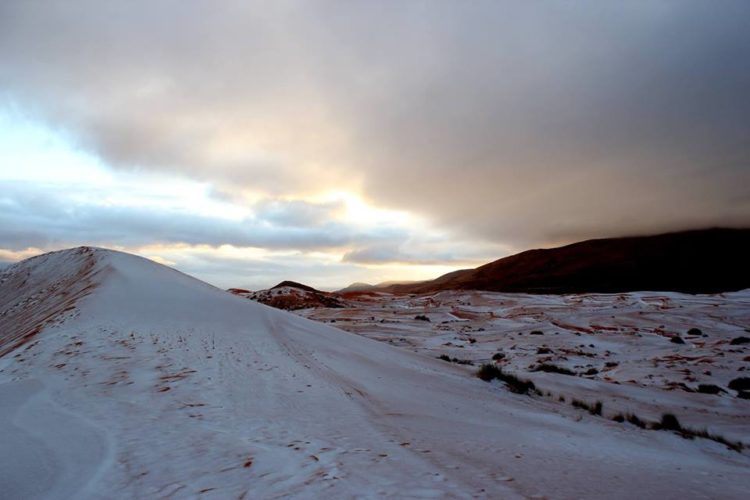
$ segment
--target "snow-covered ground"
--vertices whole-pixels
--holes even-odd
[[[545,392],[551,392],[549,398],[568,406],[574,398],[588,403],[602,402],[604,417],[630,413],[651,421],[658,421],[663,413],[674,413],[686,426],[714,431],[728,438],[750,444],[750,401],[737,398],[738,393],[728,387],[732,380],[750,376],[750,289],[740,292],[711,295],[692,295],[658,292],[575,295],[535,295],[464,291],[450,291],[418,296],[396,296],[388,294],[364,294],[357,300],[350,296],[347,309],[309,309],[298,312],[305,316],[374,339],[434,357],[443,356],[471,362],[476,366],[493,361],[492,357],[500,353],[497,364],[505,370],[532,381]],[[541,364],[564,368],[575,375],[538,371]],[[702,385],[704,390],[719,390],[714,394],[699,393]]]
[[[14,265],[0,274],[0,347],[10,350],[0,358],[0,490],[3,498],[236,498],[315,497],[600,498],[743,498],[750,489],[750,458],[709,440],[687,440],[668,432],[645,431],[585,413],[547,398],[510,394],[500,382],[483,383],[466,367],[434,359],[437,351],[468,357],[475,347],[442,346],[448,341],[426,335],[417,343],[418,329],[404,326],[401,343],[421,352],[389,345],[248,301],[150,261],[118,252],[85,248],[53,253]],[[458,329],[442,332],[454,344],[484,346],[487,354],[501,344],[467,340],[484,332],[461,332],[460,311],[436,308],[432,322],[419,322],[428,331],[443,326]],[[736,431],[747,430],[748,401],[726,396],[695,395],[707,398],[727,416],[737,413]],[[414,315],[421,307],[407,302],[382,305],[385,311]],[[522,314],[515,320],[525,333],[533,321]],[[703,328],[711,340],[720,334],[701,324],[690,325]],[[474,314],[487,314],[486,305],[476,304]],[[537,339],[551,344],[552,330]],[[654,386],[645,389],[683,396],[681,391],[666,392]],[[668,351],[686,347],[666,342]],[[595,384],[597,380],[566,377]]]

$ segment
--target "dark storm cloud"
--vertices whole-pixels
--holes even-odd
[[[4,2],[0,8],[0,82],[6,98],[51,124],[71,130],[82,144],[115,166],[176,170],[216,183],[218,192],[249,188],[278,195],[341,186],[362,186],[374,203],[421,212],[465,236],[518,245],[600,236],[714,225],[750,225],[750,3],[743,1],[710,2],[678,0],[618,2],[265,2],[252,5],[245,2]],[[299,228],[306,218],[287,214],[275,220],[305,242],[311,235]],[[190,241],[191,225],[162,220],[163,227]],[[136,230],[151,223],[136,214],[99,214],[98,219],[131,217]],[[324,246],[341,243],[326,232],[315,229]]]

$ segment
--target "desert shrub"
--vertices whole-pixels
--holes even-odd
[[[672,414],[666,413],[663,414],[659,423],[654,426],[654,428],[659,430],[682,431],[683,429],[676,416]]]
[[[750,400],[750,391],[738,391],[737,393],[737,397],[741,399],[746,399]]]
[[[734,338],[730,341],[730,345],[741,345],[750,343],[750,338],[742,336]]]
[[[625,416],[625,420],[629,423],[643,429],[647,428],[646,427],[646,423],[634,414],[626,414]]]
[[[535,330],[530,332],[530,335],[544,335],[543,331]]]
[[[698,336],[702,335],[702,331],[700,329],[696,328],[692,328],[688,330],[687,334],[689,335],[693,335]]]
[[[724,391],[719,386],[712,384],[699,384],[696,392],[707,394],[717,394]]]
[[[504,353],[500,352],[498,352],[492,356],[492,360],[495,361],[499,361],[505,358],[506,357]]]
[[[601,415],[602,413],[603,405],[601,401],[597,401],[596,403],[592,404],[579,400],[573,399],[571,403],[573,407],[581,409],[588,411],[591,415]]]
[[[424,315],[416,315],[414,319],[417,320],[423,321],[430,322],[430,318]]]
[[[593,368],[590,368],[583,374],[589,376],[598,374],[599,373],[598,369],[591,367]]]
[[[678,433],[683,437],[687,439],[701,438],[712,440],[722,444],[735,451],[740,452],[745,448],[745,443],[731,441],[720,435],[712,433],[705,429],[696,430],[682,426],[675,415],[667,413],[663,414],[660,421],[649,426],[639,418],[633,414],[625,414],[619,413],[612,418],[612,420],[620,423],[626,421],[643,429],[649,428],[655,430],[673,431]]]
[[[502,371],[496,366],[492,364],[482,364],[476,374],[477,377],[484,381],[488,382],[492,380],[500,378]]]
[[[606,367],[610,368],[618,366],[619,364],[618,362],[610,361],[608,362],[606,362],[605,365]]]
[[[498,379],[505,383],[510,391],[514,393],[521,394],[539,393],[533,382],[520,379],[514,375],[504,372],[494,364],[483,364],[477,372],[477,377],[488,382],[494,379]]]
[[[461,359],[454,357],[452,358],[444,354],[438,357],[438,359],[440,359],[444,361],[450,362],[462,365],[474,365],[473,361],[469,360]]]
[[[706,429],[699,429],[699,430],[683,427],[675,416],[671,414],[663,414],[660,422],[653,425],[653,429],[658,430],[674,431],[679,433],[683,438],[690,439],[699,438],[712,440],[719,443],[723,444],[734,451],[741,452],[744,447],[743,442],[734,442],[727,439],[723,436],[710,432]]]
[[[455,357],[450,360],[454,363],[462,365],[474,365],[473,361],[469,360],[456,358]]]
[[[576,373],[566,368],[562,367],[549,363],[543,363],[536,366],[532,371],[538,372],[538,371],[550,373],[557,373],[571,376],[576,375]]]
[[[742,452],[745,446],[742,442],[737,442],[731,441],[721,435],[709,432],[707,429],[694,430],[696,429],[686,429],[681,429],[681,433],[685,438],[692,439],[696,437],[715,441],[728,447],[728,448],[737,452]]]
[[[537,354],[548,354],[552,353],[552,350],[548,347],[539,347],[537,350]]]
[[[685,341],[679,336],[674,336],[670,338],[670,342],[677,344],[685,344]]]
[[[728,386],[729,388],[736,391],[746,391],[750,390],[750,378],[746,377],[742,377],[731,380]]]
[[[575,399],[571,400],[571,405],[576,408],[583,409],[588,409],[588,404],[582,401]]]
[[[602,414],[603,404],[601,401],[597,401],[589,410],[589,412],[593,415],[600,415]]]

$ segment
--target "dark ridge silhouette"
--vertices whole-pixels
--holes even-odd
[[[498,260],[474,269],[455,271],[431,281],[410,285],[394,285],[383,290],[395,293],[424,293],[455,289],[469,289],[506,292],[559,294],[564,293],[611,293],[633,291],[673,291],[689,293],[715,293],[750,288],[750,229],[720,229],[716,228],[646,236],[587,240],[558,248],[530,250]]]

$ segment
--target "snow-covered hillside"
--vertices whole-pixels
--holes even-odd
[[[685,440],[674,433],[646,431],[586,415],[572,414],[545,400],[510,394],[497,381],[489,384],[474,378],[468,369],[351,334],[234,296],[173,270],[141,258],[107,250],[83,248],[47,254],[12,266],[0,274],[0,344],[7,354],[0,358],[0,488],[3,498],[153,498],[396,497],[705,498],[742,498],[750,488],[750,458],[710,440]]]

